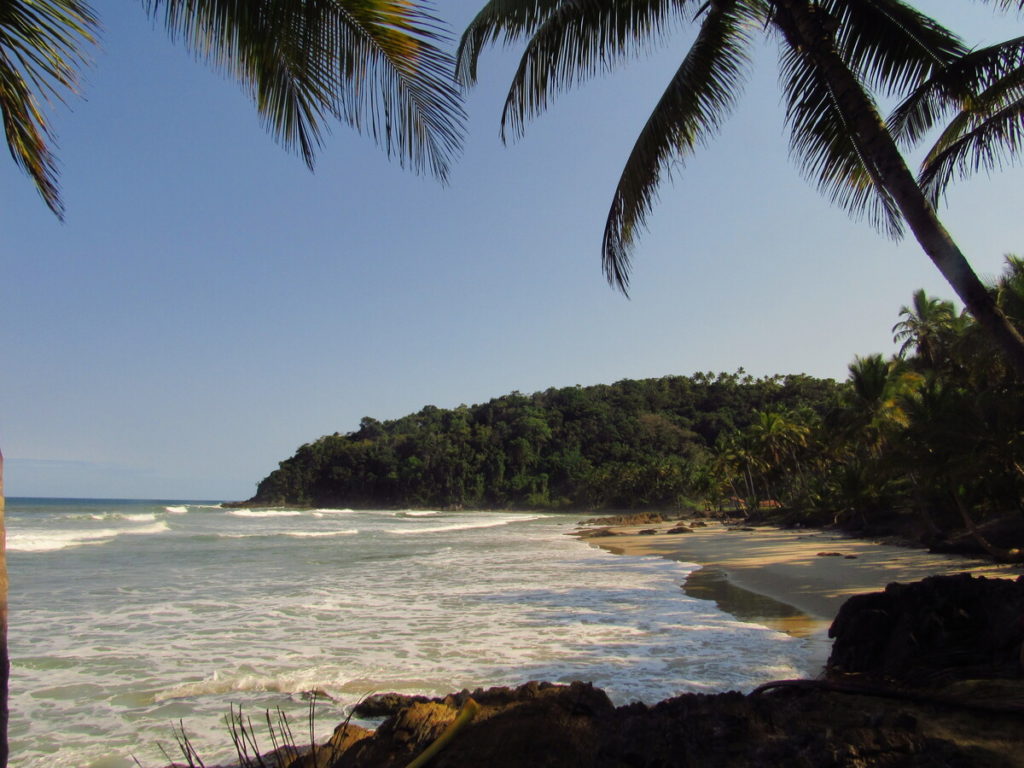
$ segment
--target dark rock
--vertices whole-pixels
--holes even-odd
[[[682,534],[693,533],[693,529],[683,525],[682,525],[671,528],[664,533],[671,534]]]
[[[517,766],[546,767],[591,765],[599,744],[598,724],[614,714],[614,709],[604,692],[586,683],[577,682],[568,686],[531,682],[517,688],[495,688],[450,695],[444,699],[413,703],[384,722],[373,738],[360,741],[334,763],[334,768],[398,768],[406,765],[442,734],[469,696],[481,706],[470,727],[463,730],[455,741],[431,762],[431,768],[453,768],[457,766],[476,766],[494,768]]]
[[[620,534],[607,527],[601,527],[603,528],[584,529],[577,532],[577,535],[581,538],[595,538],[615,536]]]
[[[952,679],[1018,677],[1021,673],[1021,655],[1024,642],[1024,580],[974,578],[967,573],[953,576],[935,576],[910,584],[891,583],[884,592],[855,596],[843,604],[828,633],[835,639],[828,666],[831,671],[897,679],[916,683]]]
[[[637,532],[638,535],[655,535],[659,532],[655,529],[643,529]]]
[[[678,513],[673,515],[654,511],[639,512],[594,518],[583,521],[580,525],[625,526],[632,526],[656,523],[679,519]]]
[[[931,578],[911,585],[892,584],[882,593],[854,597],[844,605],[829,633],[836,639],[827,680],[781,682],[763,686],[753,693],[685,694],[651,706],[636,703],[615,709],[601,690],[580,681],[567,686],[533,682],[514,688],[468,689],[437,700],[388,694],[374,698],[374,711],[396,708],[372,736],[361,730],[336,732],[329,745],[280,765],[286,768],[404,768],[444,732],[470,698],[481,706],[475,717],[430,763],[430,768],[773,768],[780,766],[808,768],[1024,768],[1024,740],[1020,726],[1024,711],[1024,680],[1017,678],[1024,630],[1024,578],[1014,581],[963,576]],[[907,685],[925,677],[929,683],[948,669],[972,675],[934,688]],[[838,672],[858,672],[854,678]]]
[[[372,737],[375,732],[350,723],[343,723],[337,726],[330,740],[314,749],[307,747],[297,750],[293,747],[283,747],[262,757],[262,763],[257,762],[253,765],[273,766],[275,768],[331,768],[344,753],[362,740]]]
[[[417,702],[425,702],[430,701],[429,697],[418,695],[411,696],[391,692],[389,693],[375,694],[368,696],[357,703],[353,709],[353,716],[368,718],[387,717],[393,715],[403,708]]]

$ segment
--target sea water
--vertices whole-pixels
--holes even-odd
[[[318,691],[317,738],[326,738],[356,700],[372,692],[440,695],[467,687],[519,684],[530,680],[593,681],[618,704],[639,700],[652,703],[681,692],[747,690],[766,680],[814,673],[808,642],[736,618],[679,588],[695,565],[658,558],[617,556],[571,536],[579,516],[502,512],[382,511],[335,509],[224,509],[214,502],[9,499],[7,509],[11,657],[11,766],[31,768],[130,768],[136,759],[147,768],[182,759],[173,733],[180,726],[208,766],[235,756],[224,718],[237,705],[258,724],[266,710],[284,710],[297,734],[306,732],[309,691]]]

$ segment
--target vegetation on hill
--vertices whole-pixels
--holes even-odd
[[[1021,560],[1021,551],[997,547],[980,531],[984,521],[1007,517],[1019,523],[1024,495],[1024,390],[987,334],[965,313],[957,313],[952,304],[917,291],[910,305],[902,307],[893,331],[900,352],[888,360],[879,355],[856,358],[849,366],[849,378],[832,407],[796,423],[780,414],[762,413],[749,425],[721,435],[699,472],[702,495],[717,505],[730,493],[777,500],[797,518],[817,523],[834,521],[875,531],[895,516],[914,517],[924,540],[937,544],[953,529],[965,529],[981,549],[1001,560]],[[1024,325],[1024,259],[1008,255],[1005,272],[989,290],[1002,311],[1018,326]]]
[[[835,382],[803,376],[755,378],[741,371],[731,374],[698,373],[690,377],[675,376],[594,386],[551,389],[530,395],[515,392],[479,405],[443,409],[432,406],[394,421],[363,418],[356,432],[328,435],[302,447],[259,484],[253,503],[306,505],[576,508],[583,507],[635,508],[680,506],[697,482],[693,474],[709,462],[709,449],[725,434],[749,428],[760,411],[798,413],[806,422],[820,417],[838,392]]]
[[[668,377],[585,387],[567,387],[526,395],[516,392],[479,405],[442,409],[431,406],[397,420],[381,422],[367,416],[354,433],[329,435],[305,445],[260,483],[252,504],[391,506],[672,509],[698,501],[716,510],[779,508],[788,520],[880,530],[893,519],[913,519],[919,533],[934,544],[956,529],[968,530],[980,547],[999,559],[1020,559],[1020,551],[991,543],[982,532],[987,520],[1020,513],[1024,496],[1024,390],[988,335],[965,312],[957,313],[951,303],[916,292],[892,330],[900,352],[887,360],[878,354],[855,358],[844,383],[798,375],[755,378],[742,372]],[[1005,274],[989,290],[1001,310],[1017,324],[1024,324],[1024,259],[1008,256]]]

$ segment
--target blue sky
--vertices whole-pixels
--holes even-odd
[[[362,136],[336,126],[312,173],[272,141],[237,85],[194,61],[146,19],[140,3],[97,1],[103,24],[102,46],[84,84],[84,99],[54,110],[67,218],[58,223],[13,163],[0,161],[1,297],[0,433],[9,495],[239,499],[252,495],[256,483],[299,445],[326,433],[355,430],[361,417],[394,418],[429,404],[446,407],[479,402],[508,392],[742,367],[756,375],[800,372],[842,379],[853,355],[893,351],[890,328],[916,288],[949,298],[953,294],[913,241],[894,244],[832,207],[802,180],[787,155],[773,51],[764,49],[754,63],[744,98],[717,141],[676,171],[637,250],[630,300],[609,289],[600,270],[600,236],[614,185],[633,141],[687,43],[683,33],[654,55],[564,95],[514,143],[504,147],[498,135],[500,109],[516,54],[492,49],[483,58],[480,85],[468,95],[468,139],[447,188],[399,169]],[[1020,169],[959,184],[942,217],[980,275],[996,275],[1006,252],[1020,252]],[[1020,23],[963,0],[923,0],[917,5],[961,32],[973,44],[1019,35]],[[438,11],[459,32],[480,6],[468,0],[442,0]]]

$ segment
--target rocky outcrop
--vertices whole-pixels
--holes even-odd
[[[970,678],[1015,678],[1021,676],[1024,641],[1024,576],[1016,580],[976,578],[966,574],[951,576],[935,576],[910,584],[891,584],[882,592],[852,597],[842,606],[829,632],[834,642],[828,667],[832,673],[850,673],[917,684],[935,684]]]
[[[1009,768],[1024,766],[1024,740],[1020,737],[1021,713],[980,711],[853,692],[840,692],[816,685],[747,695],[736,693],[683,695],[649,707],[639,703],[615,709],[600,690],[579,682],[566,686],[532,683],[515,689],[501,688],[471,694],[481,699],[481,710],[472,723],[430,762],[430,768],[740,768],[784,766],[850,768],[928,767]],[[465,700],[466,692],[430,702],[413,702],[384,722],[373,736],[359,741],[326,768],[404,768],[444,732]]]
[[[884,592],[852,598],[844,605],[831,630],[835,643],[826,679],[772,682],[752,693],[685,694],[651,706],[639,703],[614,708],[605,693],[589,684],[556,685],[533,682],[519,687],[466,691],[436,699],[388,694],[364,702],[362,714],[389,715],[376,732],[336,730],[332,746],[294,760],[287,768],[405,768],[443,735],[464,707],[475,712],[474,719],[429,762],[429,768],[752,768],[787,766],[799,768],[1024,768],[1024,681],[1021,677],[1021,644],[1024,640],[1024,580],[973,579],[966,575],[890,585]]]
[[[618,526],[629,526],[646,525],[680,519],[681,515],[677,513],[666,513],[655,511],[646,511],[592,518],[582,521],[579,525]]]
[[[598,528],[582,529],[575,534],[582,538],[600,538],[621,535],[613,529],[608,527],[602,527]]]

